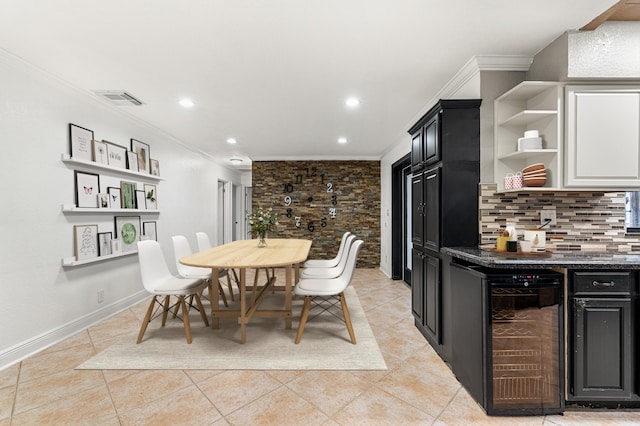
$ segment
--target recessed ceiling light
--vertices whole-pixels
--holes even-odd
[[[347,139],[345,137],[342,137],[338,138],[337,142],[341,144],[345,144],[347,143]]]
[[[227,141],[227,143],[232,144],[236,144],[237,142],[238,141],[234,138],[228,138]]]
[[[229,160],[232,164],[237,165],[238,165],[242,164],[243,160],[239,158],[232,158]]]
[[[194,102],[190,99],[184,98],[179,101],[179,103],[182,107],[189,108],[190,108],[194,106]]]
[[[360,105],[360,101],[358,98],[354,97],[350,97],[345,100],[345,105],[350,108],[354,108]]]

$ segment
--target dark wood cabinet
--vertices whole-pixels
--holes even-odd
[[[442,274],[440,248],[444,246],[460,246],[473,247],[478,245],[478,191],[480,168],[480,100],[441,100],[409,130],[412,138],[412,238],[413,248],[412,305],[416,326],[439,353],[446,349],[445,345],[450,344],[450,335],[444,335],[442,330],[450,330],[450,327],[443,327],[442,318],[449,308],[443,301]]]
[[[615,406],[623,402],[639,402],[638,390],[637,370],[640,366],[636,359],[638,355],[636,344],[637,330],[636,297],[637,276],[635,271],[574,271],[570,273],[571,281],[571,295],[570,304],[571,314],[570,341],[572,350],[568,357],[570,380],[568,400],[597,405],[611,403]]]

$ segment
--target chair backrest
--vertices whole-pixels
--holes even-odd
[[[346,288],[350,283],[353,277],[356,268],[357,262],[357,257],[361,248],[363,244],[363,240],[357,240],[350,245],[349,251],[346,257],[346,262],[344,270],[342,274],[336,279],[342,284],[343,288]]]
[[[156,283],[161,282],[173,276],[169,270],[167,265],[159,243],[154,240],[146,240],[137,242],[138,252],[138,258],[142,282],[145,289],[149,292],[155,293]]]
[[[338,264],[334,268],[339,271],[341,275],[344,271],[345,265],[346,265],[351,246],[356,238],[356,235],[351,234],[346,238],[345,246],[343,250],[343,254],[339,260]]]
[[[351,234],[352,233],[348,231],[343,234],[337,255],[336,256],[337,259],[341,259],[344,254],[347,239]]]
[[[173,247],[174,251],[174,255],[176,267],[179,275],[184,276],[196,274],[207,274],[209,271],[205,268],[199,268],[186,265],[179,262],[179,259],[185,256],[192,254],[192,251],[189,243],[186,237],[182,235],[172,236]]]
[[[198,250],[201,251],[211,248],[211,245],[210,240],[208,236],[205,232],[196,232],[196,237],[198,246]]]

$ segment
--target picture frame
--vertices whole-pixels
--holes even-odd
[[[103,140],[107,147],[108,161],[108,165],[119,168],[127,169],[127,151],[126,147],[118,145],[114,143],[107,141]]]
[[[121,181],[120,187],[121,191],[121,208],[126,209],[136,209],[136,182]]]
[[[140,241],[140,237],[141,225],[140,216],[114,216],[115,230],[115,237],[120,239],[123,253],[126,252],[137,251],[137,242]]]
[[[110,197],[108,193],[99,193],[97,194],[98,200],[98,208],[110,208]]]
[[[74,225],[74,251],[76,260],[84,260],[98,257],[98,239],[97,241],[98,228],[98,224],[92,224],[88,225]]]
[[[69,124],[69,134],[70,154],[71,158],[75,160],[92,161],[92,141],[94,138],[94,133],[92,130],[70,123]]]
[[[145,239],[153,240],[157,241],[157,225],[156,221],[147,221],[142,223],[143,227],[143,235],[147,238]]]
[[[93,149],[93,161],[99,164],[103,164],[108,165],[108,157],[107,144],[102,141],[94,140],[92,141]]]
[[[160,170],[159,161],[155,159],[150,159],[150,169],[151,175],[160,177]]]
[[[109,196],[109,204],[111,208],[122,208],[121,199],[121,189],[117,187],[107,187],[107,192]]]
[[[145,191],[143,190],[137,190],[135,191],[136,197],[136,208],[139,209],[146,209],[146,198]]]
[[[120,239],[115,238],[111,240],[111,254],[114,255],[121,254],[122,252],[122,243]]]
[[[129,170],[138,172],[139,168],[138,157],[136,153],[132,151],[127,151],[127,167]]]
[[[146,205],[146,209],[154,210],[158,210],[157,195],[157,187],[153,184],[149,184],[145,183],[144,186],[145,199]]]
[[[75,169],[74,173],[75,187],[75,203],[78,208],[98,208],[98,201],[97,194],[100,193],[99,178],[98,174],[79,171]]]
[[[138,158],[138,168],[140,172],[150,173],[150,160],[149,162],[150,154],[150,145],[138,140],[131,138],[131,151],[135,152]]]
[[[104,256],[112,254],[112,232],[98,232],[97,236],[98,240],[98,256]]]

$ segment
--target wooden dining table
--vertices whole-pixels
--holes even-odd
[[[293,284],[298,282],[300,265],[307,259],[312,241],[301,239],[267,239],[267,247],[258,247],[258,240],[239,240],[205,250],[180,258],[180,263],[195,267],[212,268],[212,288],[215,289],[219,278],[219,269],[239,269],[239,285],[240,310],[228,309],[221,310],[219,306],[219,292],[213,291],[216,295],[211,294],[211,328],[219,328],[219,318],[224,317],[237,317],[241,330],[241,343],[246,343],[246,329],[247,325],[253,317],[285,318],[285,328],[290,329],[292,325],[292,294]],[[283,309],[260,310],[259,307],[269,290],[274,288],[276,279],[274,274],[269,275],[268,270],[281,267],[285,268],[285,305]],[[264,285],[258,286],[255,279],[251,299],[247,301],[247,285],[246,281],[247,269],[255,269],[256,279],[260,270],[265,268],[267,280]]]

